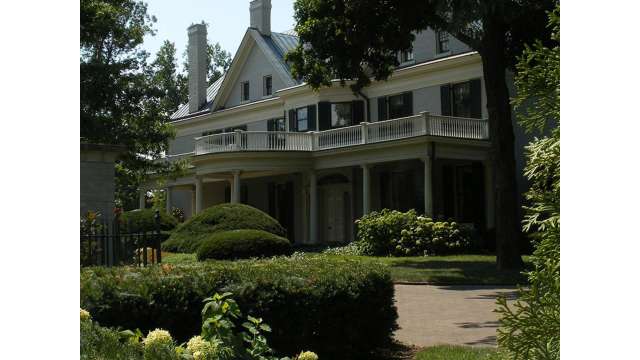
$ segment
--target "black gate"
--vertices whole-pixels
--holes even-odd
[[[128,265],[145,266],[161,262],[161,243],[164,238],[160,231],[159,213],[156,209],[155,217],[155,229],[151,231],[140,231],[132,232],[128,230],[132,227],[122,222],[118,213],[111,222],[95,219],[81,227],[80,242],[80,266],[109,266]]]

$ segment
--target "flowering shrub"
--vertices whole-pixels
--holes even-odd
[[[157,330],[150,331],[147,336],[143,341],[144,349],[144,360],[169,359],[176,358],[175,344],[173,339],[168,331],[161,329],[155,329]]]
[[[384,209],[379,212],[373,212],[356,221],[358,229],[357,236],[357,245],[363,255],[378,256],[392,255],[397,256],[406,256],[439,255],[464,252],[470,248],[471,244],[468,236],[462,232],[456,222],[435,222],[430,217],[418,216],[414,210],[403,212],[395,210]]]
[[[89,312],[81,308],[80,311],[80,319],[81,321],[88,320],[91,318]]]
[[[297,356],[296,360],[317,360],[319,359],[317,355],[313,352],[309,351],[306,351],[301,353]]]
[[[234,359],[251,360],[292,360],[288,358],[277,358],[263,334],[271,332],[271,328],[260,319],[248,315],[242,325],[238,326],[242,320],[242,314],[238,305],[231,297],[231,292],[205,299],[205,304],[202,310],[202,326],[201,335],[192,337],[187,343],[186,347],[176,346],[172,337],[168,331],[161,329],[152,330],[141,342],[141,331],[118,331],[102,327],[90,320],[89,313],[81,309],[81,358],[100,359],[135,359],[154,360],[230,360]],[[318,355],[308,351],[299,353],[295,360],[318,360]]]

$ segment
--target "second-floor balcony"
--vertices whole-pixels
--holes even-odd
[[[319,151],[359,145],[384,142],[422,136],[431,136],[479,140],[489,140],[488,120],[484,119],[467,118],[433,115],[425,112],[412,116],[371,123],[363,123],[356,125],[323,131],[301,132],[245,131],[238,130],[234,132],[217,134],[195,138],[195,155],[230,152],[247,151]]]

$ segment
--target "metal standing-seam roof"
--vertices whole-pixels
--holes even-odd
[[[214,99],[224,79],[226,74],[223,74],[220,78],[207,88],[206,104],[202,107],[197,112],[193,113],[189,113],[189,105],[188,103],[180,105],[177,111],[171,115],[170,120],[176,120],[185,117],[212,111],[211,108]]]
[[[272,31],[271,36],[263,36],[265,41],[276,56],[282,63],[286,70],[290,72],[290,68],[284,59],[284,55],[289,51],[295,48],[298,44],[298,37],[290,34],[273,32]],[[211,112],[214,98],[215,98],[221,86],[226,75],[226,73],[208,87],[207,91],[206,104],[200,108],[197,112],[189,113],[189,105],[188,103],[180,105],[177,111],[172,114],[170,118],[171,121]]]

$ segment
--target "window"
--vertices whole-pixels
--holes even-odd
[[[406,92],[399,94],[390,96],[378,97],[378,121],[405,117],[413,115],[413,92]]]
[[[303,108],[298,108],[296,111],[296,115],[297,131],[308,131],[308,111],[307,107],[301,107]]]
[[[451,116],[473,118],[481,118],[481,79],[475,79],[469,81],[441,86],[441,99],[442,115]]]
[[[471,96],[470,83],[466,82],[452,85],[452,115],[460,117],[471,117]]]
[[[437,53],[444,53],[449,51],[449,34],[445,32],[439,31],[440,32],[436,32],[437,48]]]
[[[401,63],[413,61],[414,59],[414,55],[412,50],[407,50],[409,51],[403,51],[401,54]]]
[[[248,81],[246,82],[242,82],[241,85],[241,101],[247,101],[250,99],[249,94],[249,90],[250,90],[249,86],[249,82]]]
[[[352,111],[353,109],[351,102],[346,103],[331,103],[331,127],[334,128],[348,126],[352,125]]]
[[[272,76],[270,75],[263,77],[263,96],[268,96],[272,95]]]
[[[412,94],[410,93],[401,94],[388,97],[388,109],[389,119],[393,119],[398,118],[409,116],[413,114],[412,106],[411,101],[408,100],[406,94]]]
[[[286,131],[286,122],[284,118],[277,118],[273,119],[269,119],[267,123],[268,132],[269,131]]]

